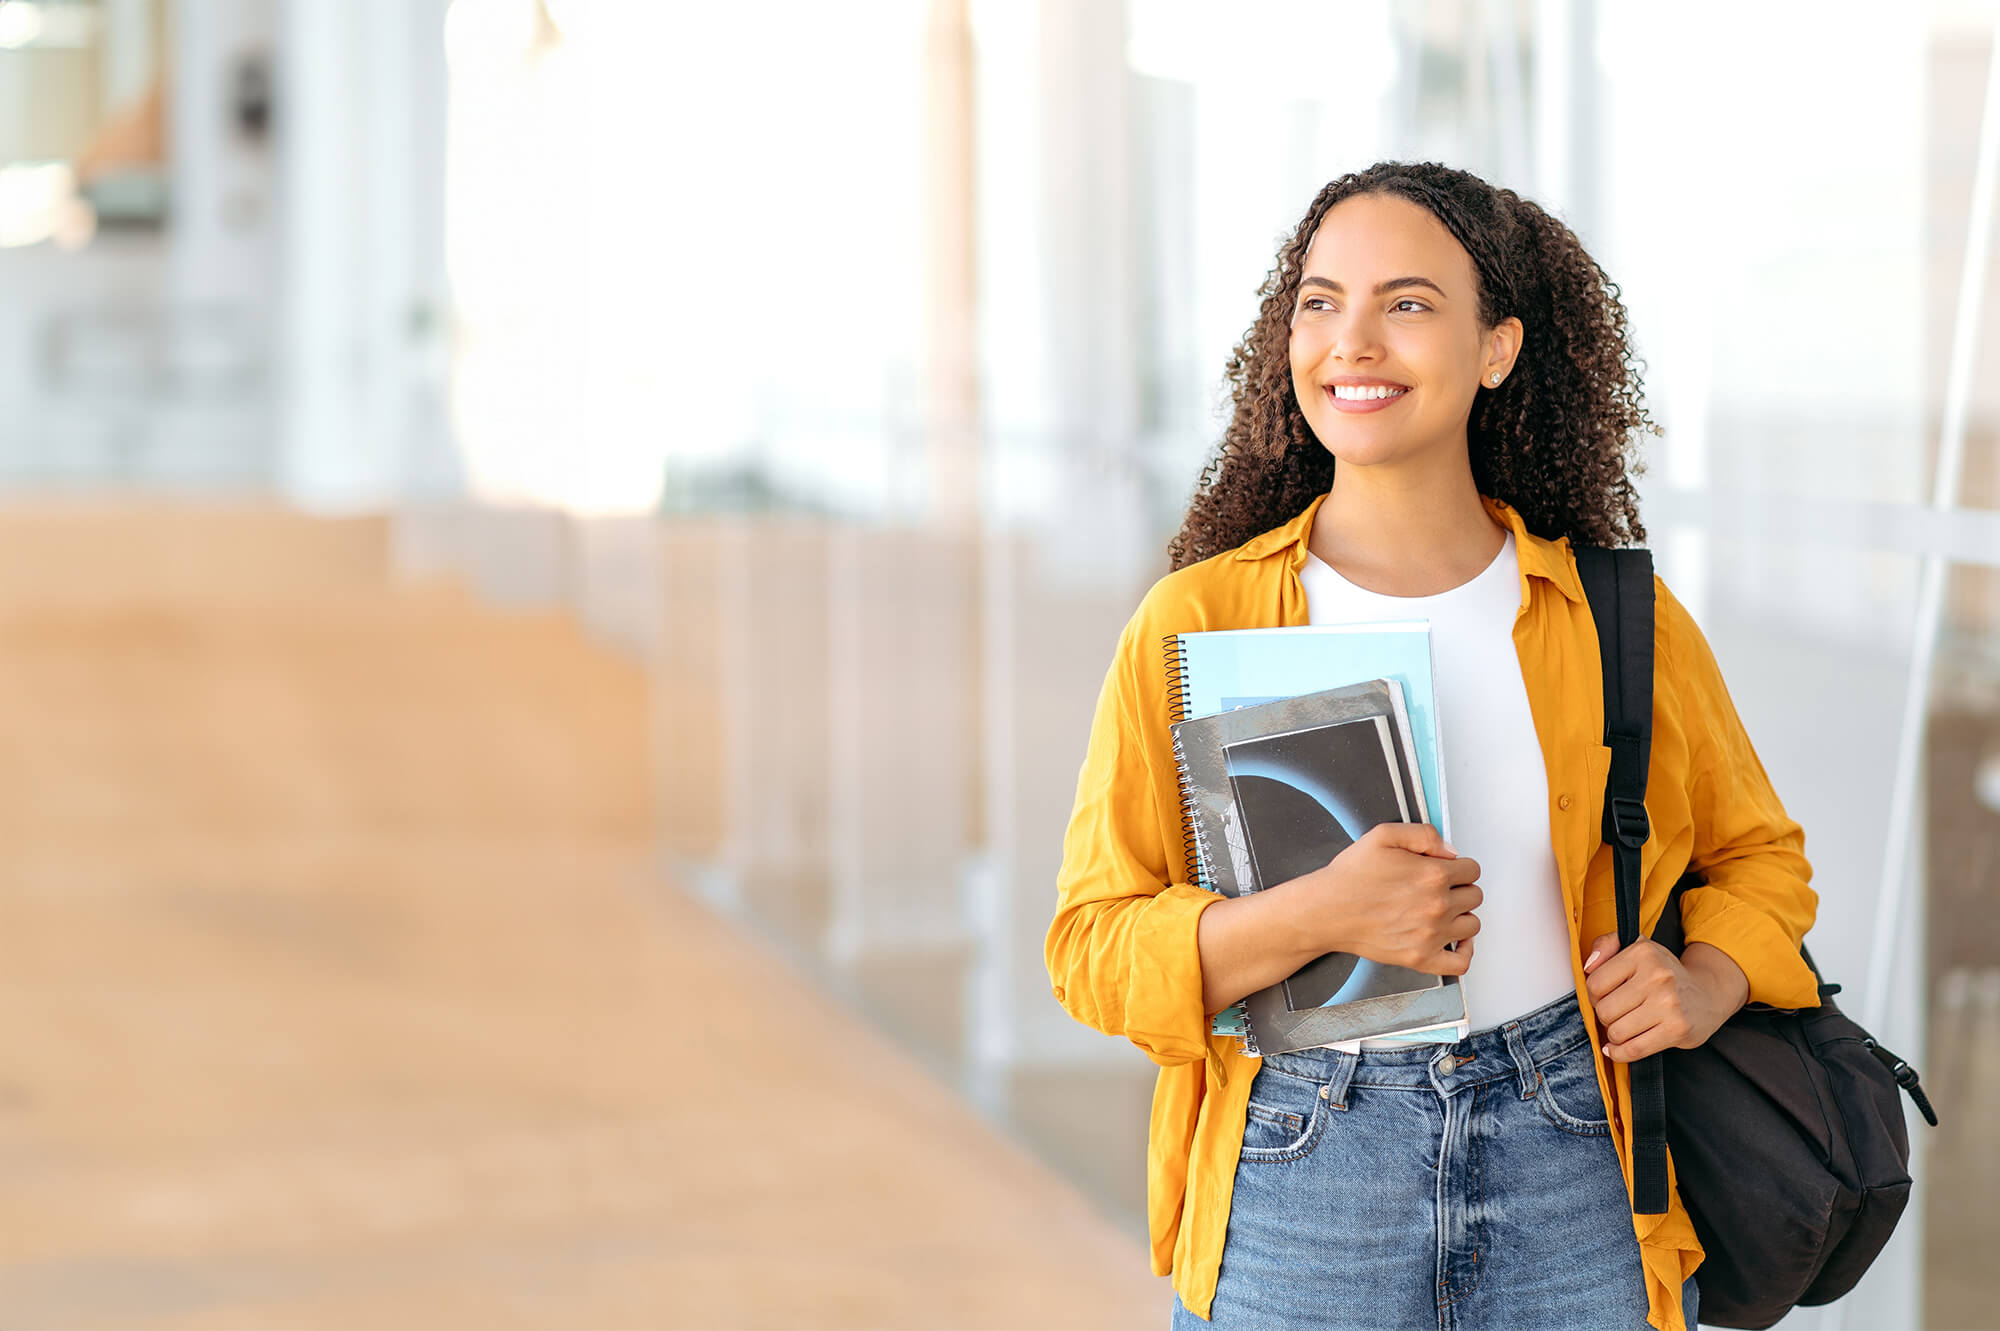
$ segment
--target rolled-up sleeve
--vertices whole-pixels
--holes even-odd
[[[1203,1011],[1203,988],[1197,936],[1200,912],[1221,898],[1202,888],[1173,880],[1161,816],[1162,753],[1166,724],[1164,685],[1148,689],[1140,671],[1163,669],[1157,652],[1147,655],[1139,614],[1125,628],[1100,693],[1063,847],[1056,912],[1045,941],[1045,958],[1054,996],[1076,1020],[1105,1034],[1125,1036],[1163,1067],[1203,1060],[1208,1052],[1209,1015]],[[1147,724],[1161,728],[1148,744]]]
[[[1655,583],[1661,609],[1658,670],[1675,681],[1689,742],[1688,791],[1695,830],[1690,866],[1707,884],[1684,892],[1681,908],[1685,940],[1711,944],[1730,956],[1748,977],[1748,1001],[1790,1008],[1818,1006],[1817,980],[1800,955],[1800,943],[1816,916],[1817,902],[1801,826],[1786,813],[1742,724],[1704,634],[1663,583]]]

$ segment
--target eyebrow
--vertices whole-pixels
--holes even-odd
[[[1442,288],[1430,280],[1420,276],[1404,276],[1386,280],[1374,286],[1374,294],[1378,296],[1397,289],[1417,286],[1428,287],[1442,298],[1448,298]],[[1301,281],[1301,291],[1310,286],[1324,287],[1340,295],[1346,294],[1343,286],[1337,282],[1317,276],[1308,276]]]

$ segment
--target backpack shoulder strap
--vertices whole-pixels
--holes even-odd
[[[1644,803],[1649,767],[1654,665],[1654,591],[1651,552],[1644,549],[1577,548],[1574,553],[1597,630],[1604,695],[1604,742],[1613,754],[1607,779],[1602,838],[1613,850],[1619,946],[1628,948],[1640,938],[1641,850],[1651,831]],[[1658,1214],[1667,1211],[1668,1176],[1665,1125],[1664,1067],[1659,1053],[1630,1064],[1633,1129],[1633,1202],[1635,1213]]]

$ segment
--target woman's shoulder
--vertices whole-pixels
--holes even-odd
[[[1721,666],[1699,621],[1659,574],[1655,572],[1655,690],[1672,698],[1684,709],[1704,710],[1719,706],[1728,693]]]
[[[1698,624],[1683,602],[1675,595],[1662,575],[1656,571],[1653,576],[1655,601],[1655,655],[1668,663],[1685,659],[1698,643],[1705,652],[1706,646]]]
[[[1253,611],[1269,602],[1268,572],[1259,561],[1240,559],[1238,547],[1171,571],[1157,578],[1142,596],[1131,618],[1130,630],[1152,642],[1166,635],[1224,627],[1240,627],[1259,618]]]

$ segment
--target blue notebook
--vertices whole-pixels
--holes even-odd
[[[1198,632],[1169,636],[1165,641],[1172,723],[1377,678],[1395,679],[1401,686],[1427,806],[1446,841],[1451,839],[1449,806],[1444,781],[1427,620],[1406,621]],[[1213,1016],[1212,1032],[1242,1038],[1247,1052],[1255,1052],[1242,1001]],[[1417,1040],[1457,1039],[1459,1032],[1451,1028],[1429,1028],[1381,1038]],[[1206,885],[1191,836],[1187,841],[1186,881]]]
[[[1172,722],[1379,678],[1394,678],[1402,684],[1428,807],[1437,813],[1439,831],[1450,841],[1451,832],[1441,764],[1428,621],[1415,620],[1362,624],[1200,632],[1170,636],[1166,641]]]

